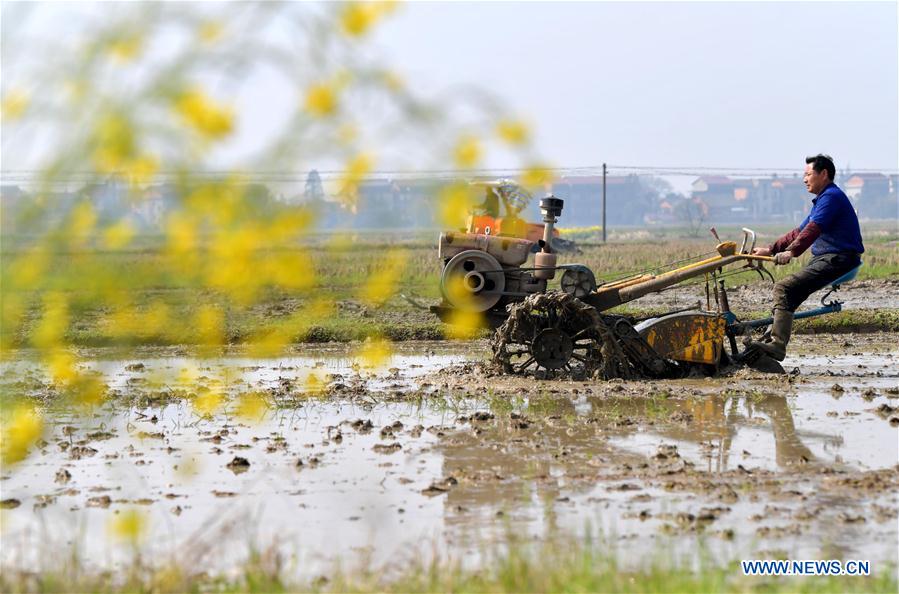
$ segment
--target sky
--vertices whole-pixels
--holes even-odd
[[[446,80],[488,85],[535,124],[539,146],[560,166],[611,164],[640,166],[767,167],[803,167],[805,155],[823,152],[834,156],[839,167],[895,169],[899,166],[899,28],[896,3],[672,2],[498,2],[409,3],[378,31],[377,42],[401,68],[427,88],[438,89]]]
[[[613,166],[745,169],[803,169],[805,155],[823,152],[834,156],[838,168],[899,170],[899,27],[896,2],[664,2],[407,2],[373,31],[372,45],[417,91],[450,100],[466,86],[488,88],[502,99],[511,114],[532,124],[540,154],[555,167]],[[246,118],[235,142],[249,146],[254,138],[279,129],[295,106],[283,91],[285,81],[263,74],[249,82],[238,100]],[[72,22],[61,4],[44,4],[48,16],[30,21],[45,37],[55,37]],[[519,166],[507,153],[495,152],[487,154],[484,166],[500,168]],[[19,152],[4,145],[4,170],[26,167]],[[26,56],[11,56],[8,43],[4,47],[4,66],[17,65]],[[4,35],[15,29],[14,23],[6,22]],[[382,161],[378,166],[389,168],[396,164]]]

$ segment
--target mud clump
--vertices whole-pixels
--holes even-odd
[[[71,460],[79,460],[86,457],[90,457],[97,454],[97,450],[93,448],[86,446],[76,446],[69,449]]]
[[[0,509],[14,509],[20,506],[21,504],[20,500],[13,498],[9,498],[7,499],[3,499],[0,503]]]
[[[89,498],[86,503],[87,507],[107,508],[111,505],[112,501],[109,495],[102,495]]]
[[[377,453],[387,455],[392,454],[402,449],[402,445],[398,442],[393,442],[388,444],[375,444],[372,449]]]
[[[235,456],[226,466],[228,469],[236,475],[247,471],[250,467],[250,462],[245,458],[239,456]]]
[[[55,482],[57,483],[64,484],[68,483],[71,479],[71,474],[67,469],[61,468],[56,472],[55,477]]]
[[[446,493],[458,484],[458,480],[454,476],[450,476],[438,481],[432,483],[426,488],[421,491],[422,494],[431,497],[441,495]]]
[[[374,426],[371,420],[356,419],[350,423],[351,428],[352,428],[361,434],[365,434],[370,432],[373,430]]]

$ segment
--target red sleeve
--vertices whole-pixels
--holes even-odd
[[[799,256],[808,249],[821,234],[821,229],[817,223],[810,221],[806,225],[801,232],[797,235],[786,249],[790,251],[794,257]]]
[[[770,246],[769,249],[773,255],[784,251],[796,238],[800,233],[799,229],[796,228],[781,237]]]

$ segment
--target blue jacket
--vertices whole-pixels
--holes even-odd
[[[817,256],[830,253],[838,253],[849,252],[860,254],[864,252],[858,218],[848,197],[836,184],[830,183],[822,192],[813,199],[813,205],[809,214],[799,226],[800,231],[810,222],[816,223],[821,230],[821,234],[813,243],[811,249],[813,256]]]

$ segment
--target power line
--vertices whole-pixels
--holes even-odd
[[[761,174],[776,175],[800,175],[796,167],[748,167],[617,165],[608,165],[608,171],[661,176],[700,176],[712,174],[736,177],[757,177]],[[287,183],[304,182],[313,171],[324,181],[339,180],[347,176],[345,170],[313,170],[294,171],[252,170],[245,171],[211,170],[185,173],[176,171],[161,171],[152,176],[154,180],[162,180],[182,178],[195,179],[215,179],[238,175],[242,178],[250,180]],[[471,168],[467,169],[399,169],[371,171],[363,178],[370,181],[379,177],[398,179],[421,177],[441,178],[464,177],[513,177],[531,172],[531,168]],[[540,169],[556,176],[599,176],[604,168],[600,165],[549,167]],[[0,182],[35,182],[44,179],[46,172],[39,170],[0,170]],[[92,171],[71,171],[57,177],[49,177],[46,181],[53,183],[68,183],[115,178],[115,174],[102,176]],[[880,173],[886,175],[899,175],[899,170],[864,168],[854,168],[848,173]]]

